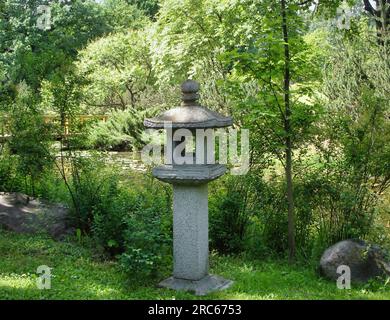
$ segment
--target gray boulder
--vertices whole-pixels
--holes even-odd
[[[68,208],[60,204],[52,204],[38,199],[34,199],[19,193],[0,193],[0,229],[3,229],[19,233],[36,233],[45,232],[49,234],[54,238],[60,240],[64,238],[68,235],[74,234],[74,229],[68,225],[69,212]]]
[[[378,245],[371,245],[361,240],[345,240],[335,244],[326,250],[321,257],[319,269],[322,276],[332,280],[337,280],[340,276],[336,269],[343,264],[349,267],[351,271],[351,283],[362,283],[374,278],[390,275],[390,264],[386,254]]]

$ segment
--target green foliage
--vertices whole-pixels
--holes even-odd
[[[251,221],[251,215],[254,213],[248,208],[251,204],[249,198],[249,192],[248,183],[249,179],[241,178],[227,178],[221,183],[214,183],[217,187],[212,189],[210,200],[210,224],[211,246],[215,249],[222,253],[238,253],[245,249],[245,242],[247,231]]]
[[[123,251],[125,238],[124,237],[124,233],[126,229],[126,225],[124,221],[126,214],[126,208],[123,200],[124,196],[118,185],[118,181],[117,176],[113,175],[106,178],[104,184],[100,188],[93,203],[87,203],[84,205],[85,209],[92,209],[90,220],[88,222],[92,231],[92,234],[96,242],[101,246],[112,256],[114,256]]]
[[[124,111],[115,111],[110,113],[107,121],[98,123],[92,126],[89,136],[89,144],[96,148],[106,150],[129,150],[143,146],[142,137],[142,133],[144,129],[143,122],[145,118],[153,114],[154,109],[143,110],[139,111],[133,109],[129,109]]]
[[[71,6],[62,4],[58,2],[51,2],[51,30],[42,30],[36,27],[38,16],[36,12],[38,6],[42,4],[40,0],[27,1],[21,0],[6,0],[1,8],[0,28],[2,31],[0,35],[0,65],[5,65],[7,84],[11,91],[15,84],[24,80],[36,93],[40,86],[40,82],[58,72],[65,65],[69,65],[76,56],[78,50],[90,40],[101,35],[109,30],[100,6],[94,1],[83,1],[79,0],[73,1]]]
[[[45,168],[53,165],[50,149],[50,128],[44,122],[41,114],[37,108],[34,100],[29,91],[25,86],[21,85],[19,89],[17,100],[10,113],[9,124],[11,137],[8,143],[11,151],[17,155],[17,167],[19,174],[24,175],[26,186],[25,191],[30,194],[35,195],[35,182],[38,178]],[[27,179],[31,179],[31,190],[27,190]]]
[[[130,207],[125,219],[126,223],[126,230],[124,234],[125,239],[125,252],[121,255],[120,260],[122,265],[128,273],[132,276],[139,274],[150,275],[156,275],[161,266],[171,261],[171,251],[172,227],[171,202],[171,198],[170,193],[166,193],[166,196],[163,195],[155,189],[148,189],[135,196],[132,201],[128,201]]]
[[[223,253],[236,253],[244,251],[257,256],[265,256],[270,255],[283,256],[287,248],[287,205],[285,199],[285,184],[275,177],[270,180],[250,172],[246,177],[232,177],[226,180],[223,185],[218,185],[218,191],[213,192],[210,201],[210,234],[212,247]],[[310,241],[312,234],[309,230],[313,220],[305,216],[307,210],[312,211],[304,203],[306,199],[297,191],[296,195],[297,201],[297,244],[301,251],[310,251]]]
[[[130,107],[137,107],[141,94],[146,90],[148,86],[153,84],[153,73],[149,51],[148,43],[145,32],[141,31],[128,31],[121,34],[121,32],[107,36],[89,44],[86,49],[80,52],[80,61],[78,65],[79,76],[86,80],[87,84],[84,88],[84,102],[87,107],[105,112],[108,110],[124,110]]]
[[[112,204],[113,198],[113,194],[117,194],[118,182],[115,173],[105,167],[102,159],[98,156],[92,155],[89,157],[81,157],[72,155],[71,158],[65,156],[61,162],[67,162],[63,164],[66,172],[66,167],[71,167],[70,175],[65,173],[64,181],[67,185],[71,198],[70,206],[72,210],[72,224],[76,227],[80,229],[85,233],[89,233],[93,225],[95,210],[104,212],[109,209]]]
[[[23,176],[19,174],[17,166],[17,156],[12,154],[7,146],[1,146],[0,161],[0,191],[5,192],[22,191],[25,186],[24,182],[25,180]]]
[[[138,6],[130,1],[124,0],[105,0],[103,4],[104,7],[105,17],[112,30],[119,31],[123,31],[131,29],[139,29],[145,26],[148,20],[144,14],[143,8],[138,8]],[[143,4],[146,1],[142,1]]]
[[[334,191],[340,199],[344,201],[344,211],[350,223],[346,228],[347,232],[353,233],[360,229],[362,235],[367,235],[373,226],[374,219],[379,200],[390,185],[390,169],[389,165],[390,151],[388,144],[390,137],[390,124],[388,116],[390,108],[388,96],[389,88],[388,81],[383,81],[385,77],[389,78],[390,72],[388,61],[388,48],[369,40],[370,32],[364,26],[359,35],[349,40],[340,41],[336,39],[335,49],[330,52],[330,60],[325,70],[324,85],[323,93],[328,112],[324,120],[328,130],[323,132],[328,144],[317,145],[318,149],[322,151],[323,157],[320,161],[324,163],[327,173],[332,176],[332,181],[336,181]],[[346,54],[339,54],[342,49]]]
[[[210,229],[211,247],[222,253],[235,253],[244,251],[251,255],[258,256],[284,256],[287,249],[287,222],[285,192],[285,185],[277,174],[273,174],[262,177],[252,173],[244,177],[232,177],[217,183],[210,196]],[[372,204],[376,199],[372,191],[368,188],[356,190],[350,180],[351,174],[351,169],[338,163],[334,168],[330,168],[325,165],[312,168],[295,180],[296,238],[299,257],[316,262],[326,248],[339,241],[352,238],[367,239],[375,230],[375,222],[378,214],[376,206]]]
[[[388,41],[382,36],[380,42],[365,18],[358,14],[350,30],[341,32],[310,21],[310,5],[315,2],[287,1],[290,60],[290,112],[286,111],[285,71],[287,65],[283,35],[280,3],[269,0],[165,0],[161,1],[111,0],[98,4],[93,1],[73,1],[71,6],[52,2],[52,29],[44,31],[36,28],[36,1],[6,0],[0,4],[0,91],[1,117],[6,116],[12,137],[8,143],[0,142],[0,191],[19,191],[70,204],[79,242],[88,237],[112,257],[118,257],[123,267],[132,275],[156,275],[168,262],[171,234],[170,193],[160,185],[139,185],[133,179],[124,181],[116,170],[105,165],[100,157],[76,151],[88,147],[106,150],[135,150],[142,146],[143,119],[179,103],[178,83],[187,78],[194,78],[202,83],[202,104],[233,116],[236,127],[250,130],[250,173],[245,177],[230,177],[213,183],[210,201],[210,229],[211,247],[223,253],[245,252],[258,256],[275,255],[284,256],[287,246],[287,217],[286,188],[282,170],[286,168],[286,140],[292,139],[296,227],[295,231],[299,254],[314,261],[329,244],[348,238],[379,238],[378,217],[388,214],[388,206],[384,200],[390,184],[390,138],[389,109],[390,75]],[[109,112],[109,120],[88,126],[77,122],[77,115],[81,113],[95,114]],[[322,17],[333,18],[341,0],[319,1],[317,10]],[[50,126],[43,122],[44,112],[58,116],[58,123]],[[74,136],[65,135],[64,126],[69,120]],[[59,140],[59,150],[53,151],[54,137]],[[358,1],[348,1],[358,7]]]
[[[220,95],[217,81],[222,79],[229,72],[219,60],[219,55],[223,52],[232,49],[236,46],[240,46],[242,42],[247,41],[254,35],[255,31],[251,23],[255,18],[253,14],[253,5],[248,1],[231,0],[224,2],[215,0],[209,1],[198,0],[194,1],[165,0],[161,2],[161,6],[157,21],[151,28],[154,41],[152,42],[151,51],[153,55],[153,62],[158,82],[162,86],[174,83],[178,83],[188,78],[195,78],[203,84],[202,88],[203,98],[211,107],[226,107],[222,104],[227,102]]]
[[[97,157],[71,159],[71,165],[73,169],[71,179],[66,179],[71,196],[69,198],[72,216],[71,223],[85,235],[90,235],[98,246],[102,248],[112,257],[119,256],[121,262],[125,269],[133,276],[140,274],[149,275],[155,275],[158,267],[166,263],[169,256],[171,233],[171,199],[170,192],[164,187],[147,183],[143,186],[130,187],[121,185],[119,174],[108,167]],[[165,193],[160,192],[165,189]]]
[[[387,143],[390,138],[390,124],[388,117],[390,106],[388,97],[389,85],[385,79],[390,76],[390,68],[388,64],[388,48],[373,43],[369,46],[363,46],[364,39],[356,37],[351,41],[345,41],[337,45],[347,51],[349,55],[340,55],[339,51],[333,51],[330,62],[326,70],[324,88],[324,93],[330,114],[337,115],[332,117],[326,118],[333,129],[329,134],[336,147],[343,151],[346,162],[353,167],[357,184],[368,183],[371,179],[375,180],[376,188],[380,194],[389,184],[389,168],[390,151]],[[363,37],[368,36],[363,33]],[[337,73],[337,78],[333,75]]]
[[[127,0],[128,3],[135,5],[145,13],[148,17],[153,18],[156,16],[159,10],[159,0]]]

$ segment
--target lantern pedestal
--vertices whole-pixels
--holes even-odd
[[[208,186],[206,182],[205,184],[193,185],[173,184],[173,233],[174,265],[173,277],[165,280],[158,285],[177,290],[182,290],[191,291],[198,295],[203,295],[212,291],[224,289],[231,285],[232,281],[224,279],[218,276],[208,275],[208,269],[209,265],[208,258],[209,254],[208,235]]]
[[[208,182],[218,178],[226,172],[226,166],[217,164],[213,165],[167,165],[158,167],[153,170],[153,175],[160,180],[173,184],[173,243],[174,265],[173,276],[161,282],[159,286],[177,290],[191,291],[198,295],[204,295],[212,291],[225,289],[230,286],[232,282],[221,277],[208,274],[209,263],[208,259],[209,255],[209,238],[208,234],[209,230],[208,219]]]
[[[213,275],[208,275],[201,279],[202,280],[195,281],[171,277],[159,283],[159,286],[162,287],[171,289],[179,291],[186,291],[194,293],[196,295],[201,296],[206,295],[211,292],[216,291],[222,290],[228,288],[233,283],[231,280],[227,280],[219,276]]]
[[[205,277],[208,273],[208,256],[209,252],[208,237],[208,188],[207,184],[194,186],[192,185],[173,185],[173,241],[174,269],[173,276],[177,278],[197,281]]]

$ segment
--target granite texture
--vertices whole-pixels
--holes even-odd
[[[225,165],[214,164],[216,165],[165,165],[157,167],[153,169],[153,175],[158,179],[165,182],[175,184],[181,184],[186,185],[193,184],[193,185],[206,183],[216,179],[223,175],[227,170]]]
[[[208,274],[208,257],[209,253],[208,240],[208,186],[206,184],[198,186],[178,185],[173,185],[173,204],[174,214],[173,235],[174,241],[173,245],[174,253],[174,277],[177,278],[191,280],[200,280]]]
[[[182,92],[182,106],[171,109],[154,118],[144,120],[145,127],[159,129],[164,129],[167,123],[172,123],[172,128],[214,128],[231,126],[233,123],[232,117],[227,117],[199,105],[198,101],[199,97],[199,90],[200,86],[196,81],[188,80],[183,83],[181,88]]]
[[[219,276],[213,275],[208,275],[203,278],[199,280],[195,281],[173,278],[175,277],[171,277],[159,283],[159,286],[162,287],[171,289],[179,291],[186,291],[194,293],[195,295],[202,296],[212,292],[226,289],[232,285],[233,281],[225,279]]]

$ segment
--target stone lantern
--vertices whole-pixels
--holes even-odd
[[[174,265],[173,276],[163,281],[159,285],[170,289],[191,291],[198,295],[204,295],[211,291],[224,289],[231,285],[232,281],[208,273],[209,262],[208,213],[208,182],[216,179],[226,173],[226,166],[214,162],[214,134],[211,141],[201,135],[202,139],[196,133],[213,130],[217,128],[232,126],[232,118],[223,116],[199,105],[199,83],[189,80],[182,84],[182,106],[167,111],[153,119],[145,119],[144,123],[145,127],[157,129],[168,129],[166,134],[165,165],[154,168],[153,175],[158,179],[173,185],[173,243]],[[191,149],[185,135],[177,137],[177,133],[184,132],[178,129],[187,129],[186,132],[197,138]],[[183,158],[187,160],[183,162]]]

